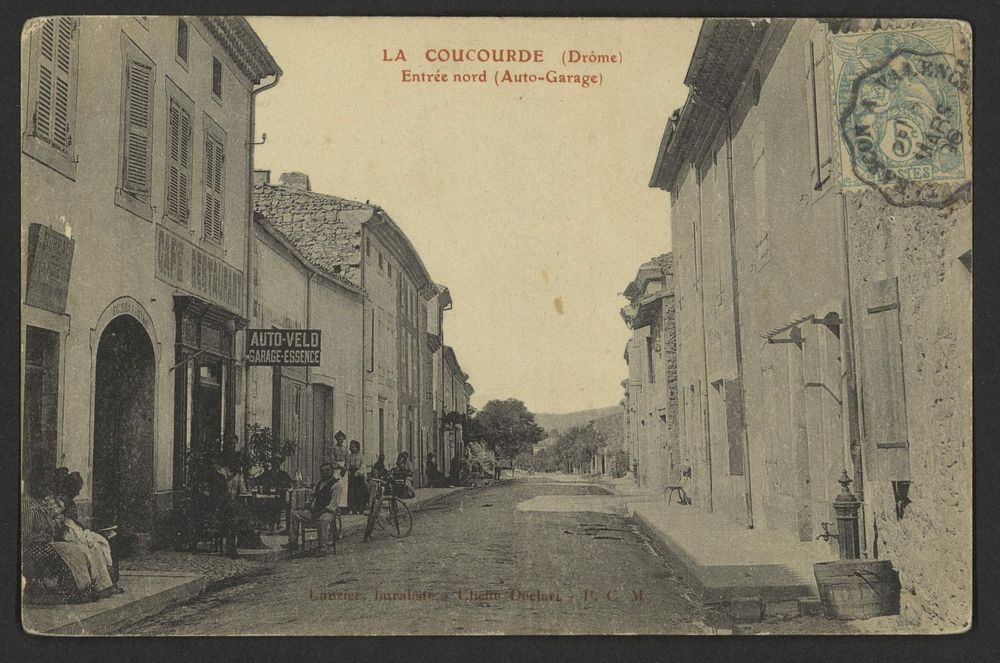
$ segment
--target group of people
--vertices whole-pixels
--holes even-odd
[[[23,573],[27,583],[27,595],[36,595],[51,592],[58,600],[75,603],[94,601],[125,591],[118,583],[118,570],[109,539],[83,525],[75,501],[83,486],[82,476],[63,467],[55,468],[33,468],[28,477],[25,495],[22,500]]]
[[[314,524],[318,530],[317,555],[326,555],[331,525],[339,512],[354,514],[366,514],[370,497],[364,472],[364,458],[358,440],[350,440],[348,452],[342,447],[347,436],[339,430],[334,437],[335,443],[325,452],[325,459],[320,468],[320,478],[312,487],[312,499],[305,509],[291,509],[288,525],[288,543],[282,547],[293,550],[298,549],[301,527]],[[384,453],[379,455],[367,477],[380,479],[393,479],[405,484],[413,475],[412,464],[407,451],[400,453],[394,466],[390,469],[386,469]]]
[[[249,492],[243,474],[243,470],[238,453],[232,450],[216,459],[196,487],[196,493],[199,503],[193,507],[202,514],[214,514],[218,522],[226,547],[225,553],[232,558],[238,557],[237,548],[249,549],[262,548],[263,544],[257,531],[257,520],[249,507],[240,497]]]

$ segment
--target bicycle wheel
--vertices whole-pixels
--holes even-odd
[[[380,528],[391,536],[399,538],[408,536],[412,531],[412,516],[407,506],[403,501],[391,496],[382,497],[380,508],[376,511],[377,519]]]
[[[369,508],[367,521],[364,532],[363,541],[367,541],[370,540],[376,524],[376,513],[378,510],[380,505],[377,503],[372,503]]]

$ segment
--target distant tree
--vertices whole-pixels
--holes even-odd
[[[551,449],[558,467],[566,472],[572,472],[577,469],[589,467],[592,459],[607,442],[606,438],[591,422],[582,426],[575,426],[569,429],[558,438]]]
[[[546,433],[535,421],[533,413],[529,411],[522,401],[511,398],[504,400],[492,400],[486,403],[480,411],[474,413],[470,420],[474,432],[480,436],[486,446],[494,452],[498,458],[512,458],[525,451],[529,451],[532,445],[546,438]]]

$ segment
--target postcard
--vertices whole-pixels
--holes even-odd
[[[49,16],[26,22],[21,43],[21,617],[24,630],[36,635],[727,635],[960,633],[972,624],[972,36],[962,21],[923,19],[448,18],[221,16]]]

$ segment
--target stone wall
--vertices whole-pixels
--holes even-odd
[[[898,280],[898,318],[901,343],[909,474],[908,501],[898,518],[892,480],[871,438],[871,421],[865,425],[865,500],[873,520],[869,527],[875,541],[870,543],[880,558],[892,560],[902,582],[902,614],[908,622],[949,631],[966,629],[971,621],[972,589],[972,436],[971,269],[971,202],[942,210],[920,206],[900,207],[890,205],[878,192],[868,191],[845,194],[849,218],[851,293],[856,329],[862,326],[868,286],[877,281],[894,277]],[[867,339],[862,328],[855,342],[860,363],[864,359]]]

